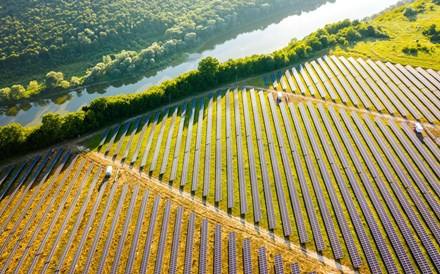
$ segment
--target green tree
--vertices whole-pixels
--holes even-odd
[[[216,82],[215,79],[219,69],[219,62],[216,58],[209,56],[199,61],[198,70],[200,74],[205,81],[207,81],[207,84],[212,84]]]
[[[51,71],[47,73],[45,77],[45,83],[47,88],[49,89],[53,89],[59,87],[64,79],[64,74],[61,72],[60,72]]]

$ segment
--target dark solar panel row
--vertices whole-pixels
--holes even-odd
[[[379,102],[383,105],[384,105],[388,112],[392,114],[396,112],[396,110],[393,105],[390,104],[390,103],[375,82],[376,81],[378,80],[378,76],[374,73],[373,72],[362,59],[357,59],[363,61],[359,64],[354,58],[350,57],[349,60],[353,65],[357,71],[361,74],[363,78],[367,83],[370,88],[379,99]],[[377,100],[373,96],[369,96],[372,102],[376,101]],[[365,70],[369,71],[370,75],[366,72],[365,71]],[[360,78],[359,81],[363,81]],[[369,94],[368,92],[367,95]],[[377,109],[380,110],[382,109]]]
[[[141,231],[144,217],[147,205],[149,195],[149,191],[145,189],[143,196],[137,219],[132,241],[130,247],[130,249],[125,269],[125,273],[132,273],[133,264],[136,257],[136,253],[138,245],[139,238]]]
[[[384,64],[379,61],[375,62],[377,63],[371,62],[370,66],[371,65],[377,65],[377,71],[380,71],[386,74],[391,81],[386,82],[390,89],[405,106],[411,113],[415,119],[419,119],[422,117],[420,111],[426,111],[425,107],[414,97],[414,95],[409,92],[404,93],[404,89],[401,90],[399,87],[404,87],[402,83],[398,79]],[[418,109],[414,108],[413,103],[417,108]]]
[[[362,59],[358,57],[357,62],[361,63],[362,68],[366,70],[371,78],[370,79],[366,79],[372,89],[376,94],[387,109],[391,113],[396,113],[395,105],[403,117],[408,115],[406,111],[397,99],[381,79],[377,75],[369,65]],[[383,72],[381,77],[384,77]],[[385,97],[386,95],[389,99],[389,100]],[[380,87],[379,89],[378,84]]]
[[[244,273],[247,273],[252,274],[253,272],[252,264],[251,249],[250,244],[250,240],[251,239],[247,238],[243,240],[243,267]]]
[[[331,183],[330,175],[323,161],[319,160],[318,163],[320,167],[329,197],[338,222],[351,259],[355,268],[357,268],[362,265],[361,259],[358,252],[352,236],[349,229],[348,224],[336,194],[336,191],[332,182]],[[335,170],[338,175],[341,176],[339,168],[336,163],[329,145],[323,130],[319,122],[318,117],[313,106],[312,102],[308,103],[308,108],[312,118],[314,126],[317,130],[322,145],[329,161],[332,169]]]
[[[14,183],[21,171],[24,167],[27,164],[28,160],[25,160],[21,162],[21,163],[18,167],[14,172],[12,176],[4,185],[2,183],[2,190],[0,193],[0,200],[3,199],[4,196],[8,190],[10,186]],[[10,198],[12,198],[11,196]],[[3,210],[2,211],[3,213]]]
[[[408,264],[408,260],[407,255],[397,235],[394,226],[390,223],[390,218],[386,212],[376,192],[369,181],[361,177],[364,181],[364,185],[373,204],[384,227],[384,228],[400,262],[404,265]],[[352,117],[369,148],[373,150],[372,153],[374,154],[375,145],[370,139],[364,127],[363,127],[355,113],[351,113]],[[389,256],[388,258],[389,252],[388,247],[384,246],[384,247],[379,246],[379,248],[383,248],[386,252],[383,253],[384,262],[390,270],[388,271],[395,271],[395,264]],[[347,127],[353,137],[357,135],[352,124],[345,111],[341,110],[340,112]],[[393,176],[387,168],[382,158],[376,158],[378,164],[384,172],[389,182],[394,180]],[[363,145],[358,138],[354,138],[356,144],[364,160],[369,159],[368,162],[371,162],[370,156],[365,150]],[[381,189],[381,185],[383,185],[382,180],[378,175],[374,179],[386,200],[387,192],[383,189]],[[368,167],[370,171],[375,174],[378,173],[377,168],[373,165]],[[410,270],[411,264],[408,265]]]
[[[402,122],[401,126],[403,130],[407,136],[412,142],[412,144],[416,147],[419,152],[429,165],[434,173],[440,178],[440,167],[436,161],[432,157],[425,149],[420,141],[417,137],[413,130],[410,129],[406,123]],[[419,157],[416,158],[418,165],[425,177],[427,177],[436,194],[440,197],[440,185],[435,183],[438,180],[433,176],[428,174],[431,174],[427,170],[423,171],[426,168],[421,160],[418,161]]]
[[[237,152],[238,174],[238,178],[240,198],[240,214],[244,214],[248,213],[247,197],[246,194],[247,191],[245,179],[244,161],[243,150],[243,143],[241,131],[241,120],[240,107],[238,97],[238,91],[236,88],[234,91],[234,99],[235,131]],[[253,162],[253,168],[255,168],[255,164]],[[232,158],[232,151],[231,156]],[[232,142],[231,145],[232,148]],[[255,212],[255,207],[254,210]]]
[[[292,127],[291,127],[285,105],[282,101],[279,105],[281,112],[285,130],[287,134],[288,140],[290,147],[290,151],[293,156],[295,167],[297,173],[298,179],[302,185],[306,184],[306,181],[299,154],[295,144]],[[308,242],[308,237],[307,232],[304,225],[304,220],[300,214],[301,218],[295,216],[300,243],[304,243]],[[291,200],[298,199],[300,198],[293,196],[296,195],[295,182],[292,183],[293,180],[292,167],[285,165],[285,172],[291,174],[286,176]],[[298,201],[291,201],[291,204],[298,203],[299,199]],[[286,169],[289,168],[289,170]]]
[[[114,235],[117,223],[118,223],[119,217],[126,195],[128,187],[128,184],[125,184],[123,188],[121,196],[119,197],[119,201],[117,207],[117,208],[113,216],[111,226],[107,235],[106,240],[98,267],[98,273],[103,273],[104,268],[107,257],[110,250],[110,246],[113,240]],[[98,235],[101,236],[103,235]]]
[[[274,210],[271,189],[269,180],[268,175],[267,164],[266,160],[265,149],[262,137],[261,124],[260,119],[259,108],[256,102],[254,89],[250,90],[252,105],[254,118],[255,132],[256,135],[259,154],[260,165],[263,182],[263,186],[266,204],[267,213],[268,217],[268,225],[269,229],[275,229],[276,225]]]
[[[440,150],[438,146],[434,143],[434,141],[428,137],[424,137],[423,140],[423,141],[427,147],[428,147],[431,152],[436,158],[440,163]]]
[[[342,75],[340,71],[339,71],[335,65],[327,55],[324,55],[323,58],[325,62],[330,69],[331,72],[337,77],[337,76]]]
[[[300,270],[299,265],[296,261],[296,263],[294,263],[290,265],[291,269],[291,274],[300,274]]]
[[[292,68],[292,72],[293,76],[295,79],[297,83],[301,93],[304,95],[305,94],[307,90],[302,81],[300,76],[295,68]],[[314,90],[314,87],[313,88]]]
[[[399,87],[410,99],[425,116],[425,117],[429,122],[434,123],[437,119],[431,114],[439,114],[437,113],[432,113],[432,111],[437,112],[437,108],[435,108],[429,100],[416,88],[412,84],[394,65],[388,62],[386,65],[397,77],[400,83]],[[405,84],[404,86],[402,82]]]
[[[236,274],[237,272],[237,261],[236,259],[237,255],[236,240],[236,236],[235,232],[231,232],[229,233],[228,242],[228,273],[232,274]]]
[[[347,67],[350,72],[354,77],[357,83],[361,88],[364,94],[366,94],[374,106],[378,111],[382,111],[384,109],[383,105],[379,102],[375,96],[370,96],[368,95],[372,92],[371,91],[363,79],[349,61],[348,61],[347,61],[343,56],[339,57],[343,64]]]
[[[343,75],[338,75],[338,78],[346,90],[351,100],[354,105],[357,105],[358,103],[357,99],[353,92],[353,90],[354,90],[356,94],[364,105],[365,108],[370,108],[371,106],[370,102],[368,101],[359,87],[355,82],[354,78],[350,75],[348,71],[341,62],[336,56],[331,56],[331,59],[336,65]],[[351,87],[347,84],[346,80],[348,81],[351,86]],[[328,60],[327,63],[330,64],[330,60]]]
[[[34,234],[38,233],[41,228],[42,222],[43,224],[43,219],[40,219],[37,229],[32,235],[31,239],[26,247],[25,252],[24,250],[23,254],[26,255],[31,246],[36,235]],[[19,167],[15,172],[7,184],[8,187],[13,182],[20,172],[25,165],[27,161],[23,161]],[[66,173],[61,182],[62,184],[58,186],[57,191],[56,189],[55,194],[58,194],[61,187],[61,186],[67,178],[67,174],[71,172],[70,171],[76,159],[75,157]],[[7,270],[8,265],[11,259],[12,258],[9,258],[13,256],[15,252],[10,252],[10,257],[9,255],[8,259],[5,263],[4,261],[2,272],[6,272]],[[21,266],[24,260],[24,257],[21,257],[16,269],[20,269]],[[47,207],[46,210],[44,214],[43,213],[43,217],[44,219],[46,215],[47,217],[48,209]],[[55,196],[54,195],[49,206],[53,205],[53,200],[57,197]],[[4,194],[7,190],[7,188],[4,188]],[[16,242],[18,244],[22,241],[20,240]],[[7,245],[7,242],[3,243]]]
[[[207,120],[206,139],[205,147],[204,168],[204,173],[203,177],[204,181],[203,190],[203,196],[206,196],[205,197],[209,194],[210,186],[209,188],[210,182],[210,172],[211,146],[212,124],[212,120],[213,112],[212,108],[213,100],[213,93],[208,96],[209,103],[208,101],[208,113]]]
[[[169,162],[169,155],[171,147],[171,144],[172,140],[176,138],[174,135],[175,126],[178,112],[178,106],[176,106],[173,114],[170,126],[168,130],[168,134],[167,139],[165,145],[165,149],[162,156],[163,156],[159,174],[164,174],[166,171],[167,166]],[[182,115],[186,113],[187,104],[186,100],[182,108]],[[163,120],[163,124],[167,123]],[[150,168],[150,171],[154,170]]]
[[[148,266],[150,253],[151,245],[152,245],[153,235],[155,227],[158,211],[160,201],[160,197],[158,194],[155,198],[151,214],[150,215],[148,230],[147,235],[142,254],[143,254],[140,269],[140,273],[147,273]]]
[[[315,70],[319,71],[317,70],[323,69],[328,78],[333,86],[330,85],[323,74],[322,73],[318,74],[321,76],[321,75],[325,78],[321,78],[321,81],[323,81],[325,86],[326,86],[333,100],[337,100],[336,95],[333,88],[335,88],[338,93],[340,98],[341,98],[342,102],[346,103],[348,100],[345,94],[342,90],[338,82],[335,77],[327,66],[325,62],[320,58],[317,58],[318,62],[320,66],[320,68],[319,67],[315,62],[312,62],[312,64],[315,64]]]
[[[426,71],[438,81],[440,82],[440,71],[438,72],[435,71],[431,69],[427,69]]]
[[[205,99],[203,96],[200,100],[200,105],[198,113],[197,129],[196,138],[195,150],[193,166],[192,181],[191,191],[195,191],[198,187],[198,183],[199,171],[201,147],[202,135],[203,120],[204,112],[204,103]]]
[[[327,92],[330,96],[330,97],[334,102],[337,98],[337,97],[335,93],[335,91],[333,87],[328,81],[324,81],[323,83],[325,88]],[[342,101],[345,102],[347,101],[346,97],[345,97],[342,99],[346,101]],[[345,94],[343,95],[345,96]]]
[[[310,177],[316,196],[321,213],[330,243],[335,259],[340,259],[344,256],[336,232],[324,195],[319,182],[317,172],[310,172],[310,170],[317,170],[313,164],[311,155],[307,155],[305,158],[306,164],[309,171]],[[323,174],[323,178],[326,184],[331,184],[331,181],[327,171],[327,168],[322,160],[322,157],[318,158],[320,154],[319,148],[313,131],[305,109],[303,104],[299,104],[300,114],[305,125],[307,134],[312,145],[313,153],[315,156],[322,174]],[[304,150],[308,150],[308,148],[301,148]]]
[[[103,134],[101,138],[101,140],[98,146],[98,152],[99,152],[101,148],[104,144],[110,131],[110,129],[106,129]]]
[[[289,160],[286,146],[284,142],[284,138],[282,134],[282,126],[278,117],[277,112],[277,108],[274,101],[273,97],[270,93],[268,96],[271,109],[272,116],[274,124],[278,142],[278,146],[280,150],[285,173],[291,202],[300,239],[301,242],[307,241],[306,228],[305,230],[304,219],[301,213],[301,208],[299,204],[299,200],[298,195],[295,188],[295,184],[292,172],[292,168]],[[285,112],[284,102],[280,102],[280,107],[282,106]]]
[[[167,200],[165,208],[165,211],[163,216],[161,229],[157,252],[157,254],[155,262],[154,273],[157,274],[162,273],[162,266],[164,254],[165,244],[166,244],[167,234],[170,216],[171,204],[171,200]]]
[[[259,273],[262,274],[267,274],[269,270],[268,267],[266,253],[266,249],[265,247],[261,247],[259,248],[258,249],[258,257]]]
[[[377,260],[363,225],[356,210],[353,200],[344,181],[335,171],[339,172],[339,167],[332,168],[336,178],[349,213],[366,258],[371,271],[371,272],[375,273],[381,270]],[[365,216],[372,216],[370,209],[367,205],[365,198],[360,189],[359,183],[354,176],[348,163],[347,157],[342,149],[340,142],[339,142],[322,105],[319,105],[318,108],[325,125],[334,145],[351,185],[355,192],[356,198],[360,201],[361,209]],[[350,158],[352,159],[359,172],[363,170],[362,166],[358,157],[354,158],[355,153],[339,121],[340,120],[335,120],[336,127],[349,153]],[[366,219],[369,227],[377,227],[377,225],[373,219]],[[333,119],[337,119],[336,114],[333,109],[329,109]],[[353,266],[357,263],[352,259]],[[350,249],[347,243],[347,249]],[[371,229],[372,232],[375,229]]]
[[[296,89],[297,91],[296,85],[295,85],[291,75],[289,71],[290,70],[286,70],[285,72],[285,76],[287,80],[290,87],[292,93],[295,93]]]
[[[67,243],[64,244],[64,248],[61,257],[57,258],[58,263],[55,269],[56,271],[60,271],[61,268],[63,264],[74,238],[76,235],[84,216],[88,204],[94,191],[99,175],[101,171],[101,167],[100,166],[97,172],[96,172],[93,180],[87,195],[86,198],[82,201],[82,205],[80,210],[78,214],[75,219],[76,219],[73,229],[70,232],[70,236],[67,242]],[[93,203],[95,202],[94,200]]]
[[[279,205],[281,218],[283,226],[284,236],[291,236],[292,232],[289,216],[287,209],[287,204],[285,198],[285,194],[283,186],[276,152],[269,118],[268,113],[265,97],[263,91],[259,91],[259,97],[261,106],[261,110],[263,115],[263,120],[268,144],[271,163],[272,168],[274,177],[274,181]],[[252,92],[250,96],[254,96]],[[279,127],[279,125],[274,125]]]
[[[304,178],[299,177],[300,184],[304,201],[314,237],[316,247],[318,251],[322,251],[325,247],[321,231],[318,222],[315,209],[312,200],[305,176]],[[309,158],[307,146],[305,142],[305,137],[303,133],[299,119],[292,103],[289,103],[289,107],[292,119],[293,119],[295,127],[295,132],[297,133],[300,143],[304,158]],[[308,167],[309,174],[310,174],[316,171]],[[300,162],[296,164],[297,170],[300,165]]]
[[[22,230],[18,239],[15,243],[13,249],[8,251],[9,255],[7,259],[3,264],[2,273],[5,273],[8,265],[15,254],[20,244],[27,232],[30,227],[35,221],[36,214],[40,212],[42,204],[46,199],[60,173],[67,161],[70,156],[70,150],[64,156],[61,161],[58,165],[56,170],[46,189],[39,200],[37,205],[33,208],[31,216],[27,220],[26,224]],[[15,220],[15,224],[13,228],[9,230],[9,234],[4,240],[1,248],[0,249],[0,254],[2,254],[9,243],[11,243],[11,238],[18,227],[21,224],[25,214],[30,214],[29,209],[30,203],[35,201],[35,197],[36,196],[32,195],[27,204],[25,208],[22,212],[20,216]],[[39,193],[38,188],[34,190],[34,194]],[[45,181],[45,177],[40,181],[40,185]],[[56,159],[51,162],[55,164]],[[62,151],[62,149],[59,150]]]
[[[384,124],[380,118],[376,116],[375,121],[379,127],[397,155],[413,179],[416,183],[421,189],[424,194],[427,190],[422,179],[419,175],[415,169],[413,165],[403,152],[400,146],[395,139],[386,128]],[[410,187],[413,185],[405,178],[406,176],[401,171],[397,171],[406,179],[401,179],[405,186],[406,187]],[[396,161],[392,155],[392,154],[386,155],[391,157],[391,161],[395,162]],[[400,169],[400,167],[396,169]]]
[[[405,67],[412,75],[414,77],[410,78],[410,80],[414,79],[415,81],[423,83],[424,86],[430,90],[428,91],[435,92],[439,90],[429,81],[420,73],[410,65],[406,65]],[[421,89],[424,88],[423,86]]]
[[[343,89],[348,95],[353,105],[358,106],[359,104],[358,98],[356,96],[353,92],[353,90],[343,75],[338,75],[337,78],[341,84]]]
[[[305,69],[300,65],[300,72],[303,77],[312,96],[315,96],[316,92],[316,91],[312,83],[309,78],[309,75],[312,79],[313,83],[315,83],[316,87],[322,98],[325,98],[326,95],[324,90],[321,84],[315,74],[309,63],[305,63],[304,65]]]
[[[437,90],[440,90],[440,80],[438,80],[430,74],[425,70],[420,67],[418,67],[417,66],[416,71],[420,74],[427,80],[432,84],[434,85]],[[437,97],[439,97],[438,95]]]
[[[111,148],[112,147],[118,133],[121,127],[121,125],[118,125],[113,131],[110,138],[110,141],[109,141],[106,149],[104,155],[107,156]]]
[[[213,272],[215,274],[221,274],[222,272],[222,226],[220,225],[216,225],[215,229],[214,240],[214,253]]]
[[[275,274],[284,274],[284,268],[281,254],[277,254],[275,255],[274,256],[274,264]]]
[[[397,272],[395,264],[391,257],[387,244],[385,242],[374,217],[363,193],[353,173],[350,168],[346,168],[347,175],[363,212],[376,244],[386,267],[389,272]],[[340,121],[333,108],[329,107],[329,111],[333,121],[338,129],[341,136],[359,175],[362,181],[369,188],[366,190],[371,190],[371,184],[359,159],[346,133],[345,129],[343,129]],[[371,261],[375,262],[376,260],[375,256],[371,257],[371,255],[367,253],[366,255],[369,262],[369,266],[372,271],[380,271],[380,267],[376,263],[372,265]],[[353,137],[354,132],[350,122],[345,112],[341,112],[341,115],[345,123],[350,123],[347,127]],[[378,199],[371,199],[372,202],[377,203]],[[357,144],[360,140],[356,139]],[[376,195],[373,191],[372,196]],[[381,207],[380,203],[376,206]]]
[[[170,177],[170,181],[174,181],[175,180],[178,166],[180,152],[181,150],[181,146],[183,135],[182,137],[185,123],[187,108],[188,102],[185,101],[180,117],[180,121],[177,135],[174,150],[172,163]]]
[[[430,269],[420,249],[406,223],[401,213],[383,184],[379,184],[379,186],[387,204],[401,231],[422,273],[426,273],[426,270]],[[422,241],[425,246],[432,246],[432,244],[426,237],[426,233],[422,227],[412,208],[410,206],[397,184],[391,184],[393,190],[410,221],[413,225],[419,237],[422,238]],[[363,118],[373,135],[379,143],[380,147],[399,175],[400,180],[407,180],[399,163],[395,162],[392,153],[381,137],[371,121],[368,117],[364,115]],[[380,157],[376,148],[374,155],[376,158]]]
[[[421,101],[425,104],[437,118],[438,119],[440,119],[440,111],[434,106],[439,106],[440,104],[440,103],[439,99],[435,97],[433,93],[426,89],[423,84],[418,81],[406,68],[399,64],[396,64],[395,67],[403,74],[402,77],[406,77],[406,78],[410,79],[410,83],[412,83],[409,87],[414,93],[415,95],[419,97]],[[435,107],[432,110],[431,107]]]
[[[152,160],[149,170],[151,172],[155,170],[156,168],[157,162],[162,144],[163,135],[165,130],[165,126],[167,123],[168,116],[169,114],[170,108],[167,108],[161,121],[161,126],[157,140]],[[178,106],[174,106],[174,113],[177,113]],[[174,121],[175,115],[173,115],[172,121]],[[150,134],[154,134],[153,130]],[[141,167],[143,166],[141,162]],[[144,161],[144,159],[141,160]]]
[[[226,156],[227,162],[226,160],[226,165],[227,173],[226,171],[227,183],[227,200],[228,208],[234,208],[234,190],[233,179],[232,150],[232,142],[231,109],[230,96],[230,92],[231,91],[227,90],[225,95],[226,121]],[[241,194],[242,190],[240,188],[240,200],[242,200]]]
[[[426,182],[432,182],[436,180],[434,176],[430,173],[428,169],[425,165],[423,160],[418,156],[416,151],[406,138],[403,135],[399,129],[394,122],[390,119],[389,124],[394,133],[409,155],[426,179]],[[422,193],[426,196],[428,190],[425,184],[416,181],[416,184]],[[438,188],[437,184],[429,183],[434,189]],[[431,207],[435,206],[427,200]]]
[[[245,134],[246,138],[248,159],[250,179],[253,206],[254,218],[254,223],[259,223],[262,217],[261,214],[261,210],[259,193],[257,180],[255,159],[254,158],[254,151],[252,139],[253,137],[251,126],[247,95],[246,89],[243,89],[242,92],[243,110],[244,114],[245,126]],[[236,104],[238,107],[238,103],[236,100]],[[238,116],[237,112],[235,115]]]
[[[292,168],[290,164],[286,147],[282,133],[282,126],[278,117],[277,112],[277,108],[274,101],[273,96],[270,94],[268,95],[272,116],[275,127],[276,134],[283,164],[287,182],[289,193],[294,214],[297,228],[299,232],[299,236],[302,241],[306,239],[305,227],[304,223],[304,219],[301,213],[301,208],[299,204],[299,200],[298,195],[295,188],[295,184],[292,172]],[[282,101],[279,105],[284,104]]]
[[[65,216],[64,220],[59,230],[54,243],[51,250],[47,256],[44,261],[43,272],[47,272],[48,266],[49,268],[49,263],[54,255],[62,236],[66,229],[67,225],[71,218],[76,205],[79,199],[81,192],[85,185],[91,172],[93,167],[93,163],[91,163],[75,195],[73,200],[70,202],[70,206],[68,212]],[[31,268],[28,270],[32,273],[38,258],[47,241],[48,237],[45,237],[40,246],[41,248],[34,259]],[[52,220],[52,222],[46,234],[47,235],[51,233],[57,220],[59,219],[61,211],[64,208],[59,208],[56,215]],[[92,249],[96,249],[96,245],[92,245]],[[97,234],[101,234],[100,230]]]
[[[379,267],[362,222],[358,214],[352,198],[350,194],[347,186],[342,176],[339,166],[335,164],[331,165],[331,166],[343,198],[348,210],[351,219],[362,247],[362,249],[366,255],[370,266],[373,271],[378,266]],[[331,138],[332,143],[342,164],[344,169],[350,169],[347,157],[342,149],[342,147],[333,129],[322,105],[321,104],[317,106],[325,126]],[[356,255],[357,251],[356,247],[348,234],[345,240],[347,248],[351,257],[352,263],[355,268],[360,266],[362,263],[361,259]],[[344,224],[341,228],[343,235],[348,233],[347,228]],[[352,184],[357,184],[359,183],[355,180],[349,182]],[[343,138],[344,142],[348,142],[348,140]],[[334,210],[337,212],[340,210]],[[358,185],[357,189],[359,189]]]
[[[194,237],[195,217],[195,213],[191,211],[190,217],[188,223],[188,225],[186,237],[186,246],[184,264],[184,272],[182,273],[188,274],[192,273],[192,266],[193,260],[192,260],[194,241]]]
[[[208,241],[207,236],[208,238],[208,221],[207,219],[203,219],[201,229],[200,243],[199,250],[199,266],[198,273],[200,274],[204,274],[206,273],[207,253],[207,245]]]
[[[14,205],[9,212],[8,216],[2,225],[0,229],[0,233],[2,233],[10,222],[14,214],[22,204],[23,200],[28,192],[31,188],[39,175],[48,161],[54,150],[52,148],[46,155],[43,160],[39,164],[36,171],[33,174],[26,186],[24,190],[22,190],[21,194],[17,201],[14,201]],[[2,216],[6,208],[10,208],[9,204],[12,198],[15,198],[15,194],[21,186],[29,174],[27,172],[11,195],[10,194],[11,198],[3,206],[0,217]],[[45,172],[47,176],[53,166],[54,162],[53,161],[49,168]],[[37,190],[41,189],[42,183],[39,183],[36,189]],[[62,150],[58,150],[58,158]],[[37,191],[34,191],[33,197],[35,197]],[[30,172],[30,169],[27,170]]]
[[[130,137],[123,155],[121,159],[124,160],[125,160],[128,155],[129,151],[130,151],[133,140],[135,135],[138,131],[138,128],[140,124],[141,118],[142,117],[138,117],[135,121],[134,124],[133,129],[132,129]],[[146,121],[147,120],[148,122],[148,120],[150,116],[151,115],[147,115]]]
[[[155,130],[156,127],[159,119],[160,113],[160,111],[158,111],[154,120],[148,137],[147,144],[144,151],[140,166],[141,168],[145,166],[149,154],[153,139]],[[170,108],[168,108],[164,110],[164,115],[163,120],[166,120],[167,117],[169,112]],[[165,124],[165,122],[162,123]]]
[[[143,141],[145,133],[150,121],[150,117],[152,116],[147,116],[147,117],[144,122],[139,139],[138,139],[135,151],[131,160],[131,164],[132,166],[137,159],[141,145]],[[158,118],[160,113],[160,111],[157,111],[154,120],[155,122],[152,123],[157,123]]]
[[[215,165],[215,202],[220,202],[222,199],[222,164],[223,166],[222,159],[222,138],[223,140],[222,132],[223,128],[222,127],[222,116],[223,114],[221,101],[222,95],[222,91],[217,91],[217,97],[216,101],[217,105],[216,110],[216,151],[215,156],[216,160]]]
[[[133,213],[134,207],[139,190],[139,184],[137,184],[133,190],[129,206],[126,213],[123,228],[121,233],[119,237],[119,240],[115,255],[112,260],[113,260],[112,269],[111,268],[111,273],[117,273],[117,272],[121,258],[121,257],[127,238],[128,231]]]
[[[122,146],[124,139],[127,133],[129,128],[130,128],[131,121],[128,121],[125,125],[122,132],[121,136],[119,137],[119,141],[116,149],[113,155],[113,158],[116,158],[118,155]]]
[[[182,173],[181,177],[180,186],[182,186],[186,185],[188,174],[189,157],[191,152],[191,148],[193,127],[195,113],[196,101],[195,97],[192,101],[192,102],[189,119],[185,146],[184,151],[184,157],[182,169]],[[174,177],[170,178],[174,181],[175,179],[175,174],[174,172]],[[203,96],[202,99],[200,100],[203,100]]]

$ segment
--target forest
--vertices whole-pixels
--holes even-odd
[[[0,128],[0,159],[19,153],[44,147],[100,128],[116,120],[134,116],[154,109],[171,101],[197,94],[230,82],[237,77],[244,78],[270,71],[313,57],[315,53],[328,49],[337,45],[346,46],[357,41],[368,39],[385,39],[389,36],[380,29],[364,22],[345,20],[340,22],[328,25],[324,28],[318,30],[301,41],[292,41],[287,47],[269,54],[252,56],[220,63],[214,57],[206,57],[199,62],[198,69],[184,74],[174,79],[163,82],[160,86],[154,86],[142,93],[103,97],[93,100],[89,105],[84,106],[81,110],[64,115],[48,113],[43,116],[41,125],[34,127],[24,127],[18,124],[12,124]]]
[[[221,1],[217,0],[203,1],[198,0],[162,1],[123,0],[119,1],[101,0],[96,1],[48,0],[44,1],[6,0],[0,3],[0,76],[0,88],[7,88],[0,91],[0,101],[14,101],[31,97],[43,91],[72,88],[76,86],[126,76],[135,75],[163,65],[172,56],[192,48],[206,40],[231,28],[251,22],[283,10],[317,6],[326,2],[321,0],[308,1],[300,0],[291,1],[285,0],[255,0],[247,1],[241,0]],[[47,73],[63,73],[58,86],[48,86],[46,81]]]

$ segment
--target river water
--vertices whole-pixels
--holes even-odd
[[[221,61],[238,58],[255,54],[269,53],[284,47],[294,38],[301,39],[321,27],[329,23],[333,23],[347,18],[352,19],[362,19],[377,13],[399,1],[397,0],[336,0],[324,4],[314,10],[300,13],[295,15],[288,15],[284,18],[273,18],[273,22],[267,22],[257,24],[220,37],[207,44],[197,52],[190,54],[186,60],[179,64],[170,66],[154,73],[123,83],[114,83],[104,86],[98,86],[69,93],[50,99],[45,99],[5,109],[0,110],[0,125],[5,125],[11,123],[19,123],[23,125],[37,125],[46,112],[64,113],[76,111],[92,100],[99,97],[128,93],[140,92],[167,79],[171,79],[183,73],[197,68],[199,60],[211,55]]]

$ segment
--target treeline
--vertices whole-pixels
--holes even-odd
[[[167,103],[199,93],[229,82],[237,77],[243,78],[270,71],[310,58],[318,51],[337,45],[346,45],[350,42],[370,38],[383,38],[388,36],[373,26],[363,22],[346,20],[341,22],[329,25],[324,28],[320,29],[303,40],[291,42],[288,46],[281,50],[265,55],[256,55],[235,60],[231,60],[220,64],[216,58],[208,57],[200,61],[198,69],[184,74],[174,79],[163,82],[160,86],[154,86],[142,93],[122,95],[111,97],[104,97],[93,100],[89,105],[84,107],[79,111],[62,116],[62,115],[49,113],[43,116],[41,125],[34,127],[23,127],[18,124],[12,124],[0,128],[0,159],[16,154],[43,147],[95,130],[116,120],[140,114],[161,106]]]
[[[0,83],[21,75],[27,75],[63,64],[69,64],[81,61],[90,63],[91,58],[95,64],[104,54],[106,59],[92,69],[87,81],[91,81],[95,75],[108,72],[100,69],[110,58],[114,60],[122,58],[114,54],[126,49],[139,51],[144,48],[143,53],[121,52],[120,55],[129,55],[133,62],[124,57],[119,66],[110,68],[114,75],[141,68],[148,69],[155,66],[164,57],[191,47],[196,43],[231,28],[266,16],[279,10],[298,7],[323,4],[327,1],[319,0],[308,1],[302,0],[231,0],[227,1],[213,0],[150,1],[140,0],[107,0],[85,1],[61,0],[34,1],[20,0],[4,0],[0,9],[0,70]],[[161,50],[156,52],[157,47]]]

